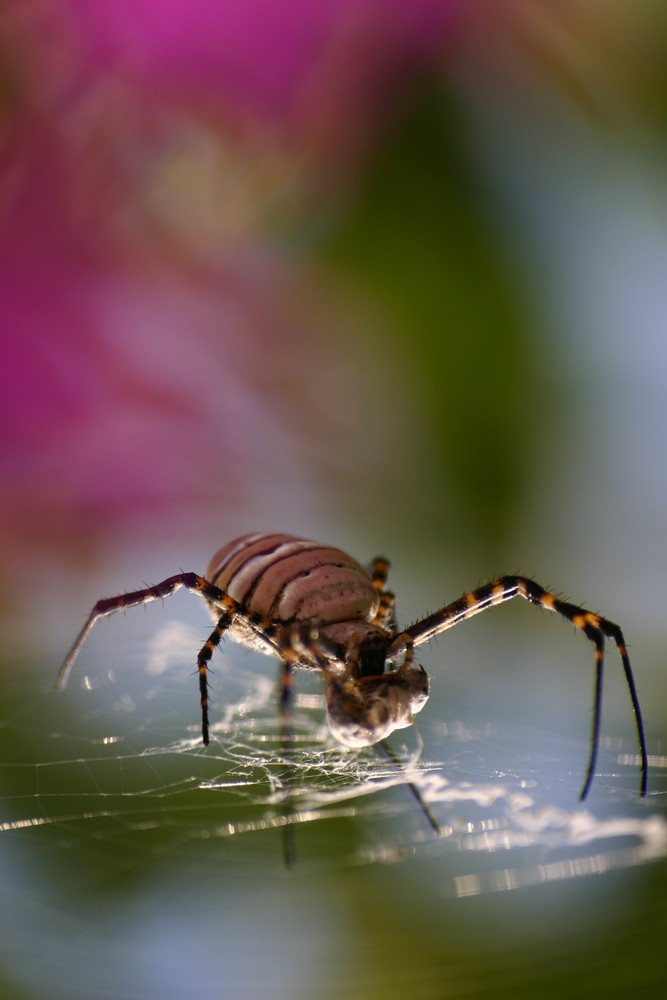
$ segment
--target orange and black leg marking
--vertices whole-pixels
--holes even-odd
[[[215,628],[200,651],[197,662],[199,679],[201,708],[202,712],[202,738],[205,745],[209,742],[208,697],[207,666],[224,633],[238,617],[268,645],[272,647],[278,656],[284,657],[285,638],[283,626],[266,618],[259,613],[249,611],[229,596],[212,585],[206,584],[222,596],[214,600],[206,593],[213,610],[224,608],[223,612],[218,621]]]
[[[638,697],[624,638],[620,627],[606,618],[563,600],[548,592],[534,581],[522,576],[504,576],[495,581],[477,588],[404,630],[398,638],[405,635],[417,645],[424,642],[464,620],[517,596],[547,610],[555,612],[581,630],[594,643],[596,672],[591,751],[581,798],[587,795],[594,774],[600,731],[604,648],[605,636],[616,643],[621,659],[634,713],[641,761],[640,795],[645,796],[647,785],[647,755],[644,730]]]
[[[223,599],[218,599],[213,608],[225,608],[214,629],[199,653],[197,662],[198,668],[202,717],[202,741],[208,746],[209,738],[207,669],[208,664],[224,633],[232,624],[237,616],[269,645],[273,647],[276,653],[283,658],[284,666],[281,705],[284,710],[287,706],[291,681],[291,662],[289,658],[292,652],[285,638],[285,630],[283,626],[270,620],[255,612],[248,611],[226,594]],[[294,656],[298,661],[298,656],[294,652]]]
[[[372,624],[385,628],[391,632],[396,631],[395,607],[396,601],[395,596],[392,592],[385,589],[390,567],[389,561],[383,557],[376,557],[370,565],[370,573],[373,585],[379,595],[379,605],[376,613],[372,620]]]
[[[61,688],[65,686],[73,663],[90,631],[98,620],[124,609],[165,599],[182,588],[202,596],[213,610],[222,612],[214,630],[200,652],[197,660],[201,701],[203,741],[206,745],[209,739],[207,665],[225,630],[230,626],[237,615],[242,615],[249,626],[263,636],[270,644],[273,624],[260,617],[258,623],[254,620],[256,616],[245,613],[239,604],[227,594],[201,576],[191,572],[174,575],[153,586],[98,601],[76,639],[59,672],[55,685]]]
[[[389,561],[383,557],[375,557],[370,565],[369,570],[374,587],[380,594],[384,591],[389,573],[390,565]]]
[[[395,609],[396,601],[395,596],[392,592],[385,590],[380,595],[380,601],[378,609],[371,623],[386,629],[390,632],[395,632],[397,628],[395,614]]]
[[[224,602],[226,606],[213,631],[198,654],[197,660],[202,718],[202,740],[205,745],[209,744],[208,687],[208,665],[215,650],[219,645],[224,633],[232,624],[239,611],[237,604],[230,597],[225,596]],[[219,607],[222,602],[218,601],[215,606]]]

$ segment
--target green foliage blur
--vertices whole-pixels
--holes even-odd
[[[525,487],[535,431],[537,402],[543,394],[544,384],[524,299],[485,189],[479,180],[460,102],[441,81],[421,89],[404,121],[391,133],[359,182],[323,247],[324,261],[352,284],[366,302],[372,302],[381,320],[381,334],[373,348],[395,370],[397,384],[415,400],[434,463],[430,473],[434,493],[450,494],[457,529],[475,536],[491,552],[507,532],[517,500]]]

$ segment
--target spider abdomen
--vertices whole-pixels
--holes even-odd
[[[229,543],[216,553],[208,566],[206,578],[245,607],[275,621],[307,621],[317,625],[373,619],[379,607],[379,594],[368,571],[355,560],[339,549],[285,534],[253,534],[243,536]]]

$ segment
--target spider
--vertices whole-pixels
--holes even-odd
[[[209,743],[207,664],[226,631],[234,640],[282,660],[281,710],[287,716],[294,667],[314,668],[322,672],[329,725],[334,737],[344,745],[357,748],[377,744],[395,730],[409,726],[429,697],[429,680],[424,668],[414,663],[414,648],[466,619],[517,596],[564,617],[594,642],[596,667],[591,748],[581,799],[586,797],[594,775],[599,741],[605,636],[614,640],[621,658],[635,718],[641,762],[640,795],[645,797],[647,785],[647,753],[639,700],[621,628],[604,617],[556,597],[529,578],[514,575],[502,577],[469,592],[403,630],[396,625],[394,595],[385,588],[390,564],[382,557],[375,558],[367,569],[340,549],[285,534],[260,533],[244,535],[225,545],[214,555],[204,576],[184,571],[153,586],[97,601],[60,669],[55,686],[64,688],[74,661],[94,623],[116,611],[166,598],[182,587],[204,597],[216,625],[197,657],[204,745]]]

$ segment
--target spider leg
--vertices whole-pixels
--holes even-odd
[[[76,639],[60,669],[56,681],[56,688],[65,688],[71,668],[88,635],[97,621],[112,614],[117,611],[167,598],[181,588],[199,594],[217,607],[227,608],[233,606],[235,610],[239,607],[228,595],[203,578],[192,572],[187,572],[170,577],[155,585],[144,589],[100,600],[96,603]]]
[[[392,592],[385,590],[380,595],[380,601],[378,609],[371,623],[385,629],[390,633],[396,633],[397,625],[395,614],[395,609],[396,601],[395,596]]]
[[[443,829],[437,821],[428,806],[418,787],[412,781],[407,781],[406,787],[409,789],[434,832],[439,836],[443,835]],[[406,768],[386,740],[382,740],[378,745],[383,751],[399,772],[404,777]]]
[[[282,666],[280,681],[280,692],[279,699],[281,718],[284,725],[291,725],[291,707],[293,695],[293,669],[300,659],[299,655],[290,644],[281,650]]]
[[[209,740],[207,665],[224,632],[240,612],[240,607],[231,597],[195,573],[181,573],[145,589],[99,600],[95,605],[61,667],[56,680],[56,688],[63,688],[66,684],[73,664],[92,628],[99,619],[110,615],[119,610],[167,598],[181,588],[185,588],[204,597],[211,607],[222,611],[215,628],[199,653],[197,661],[202,715],[202,735],[205,746]]]
[[[604,636],[599,632],[594,636],[589,636],[595,644],[595,680],[591,742],[589,761],[584,784],[580,793],[580,800],[585,800],[595,773],[596,764],[600,733],[602,696],[604,643]],[[639,710],[638,704],[634,714],[638,721],[640,746],[645,756],[645,748],[643,744],[643,727],[641,723],[641,715],[636,714]],[[646,761],[643,755],[642,761],[641,796],[646,796]]]
[[[221,615],[213,631],[200,651],[197,658],[197,667],[199,680],[200,698],[202,717],[202,742],[207,746],[209,742],[208,695],[208,664],[215,650],[219,645],[224,632],[230,627],[239,611],[237,607],[229,606]]]
[[[328,683],[338,686],[353,670],[352,664],[343,664],[340,660],[340,648],[321,634],[317,627],[308,622],[297,622],[282,628],[276,642],[276,650],[282,661],[282,667],[280,689],[280,709],[283,726],[291,726],[291,709],[294,667],[311,667],[320,671]],[[331,665],[335,661],[345,668],[342,675]]]
[[[379,556],[374,558],[369,567],[369,570],[373,585],[380,594],[384,591],[387,580],[390,567],[389,561],[383,557]]]
[[[233,599],[220,590],[222,597],[213,602],[209,597],[209,602],[214,610],[224,606],[223,613],[219,618],[213,631],[198,654],[197,660],[202,716],[202,741],[207,746],[209,742],[208,695],[208,682],[207,675],[208,665],[215,650],[219,645],[223,635],[231,626],[236,618],[241,620],[279,654],[280,647],[281,626],[255,612],[247,611]]]
[[[397,676],[401,676],[408,668],[412,667],[414,659],[414,651],[415,641],[406,629],[397,636],[387,649],[387,658],[393,658],[399,652],[404,651],[404,658],[402,662],[395,672]]]
[[[372,624],[377,625],[388,630],[389,632],[394,633],[397,627],[395,615],[395,607],[396,601],[395,596],[392,592],[385,589],[387,579],[390,566],[388,560],[383,557],[376,557],[372,562],[369,568],[374,588],[379,592],[379,605],[376,613],[372,620]]]
[[[321,635],[318,628],[306,622],[294,624],[285,630],[279,646],[279,654],[283,661],[283,666],[280,701],[282,711],[288,714],[291,699],[293,672],[294,666],[313,666],[322,672],[329,681],[338,676],[330,665],[331,659],[338,659],[338,651],[336,646]]]
[[[585,633],[595,646],[596,673],[591,751],[585,782],[581,794],[582,800],[587,794],[593,777],[599,741],[602,691],[604,638],[610,638],[615,642],[621,659],[634,713],[641,762],[640,795],[645,797],[647,789],[647,753],[644,729],[638,696],[623,634],[619,626],[605,618],[576,605],[564,601],[547,591],[534,581],[522,576],[503,576],[497,580],[473,590],[402,631],[391,648],[393,654],[408,646],[408,639],[419,645],[464,620],[517,596],[547,610],[557,613]]]

